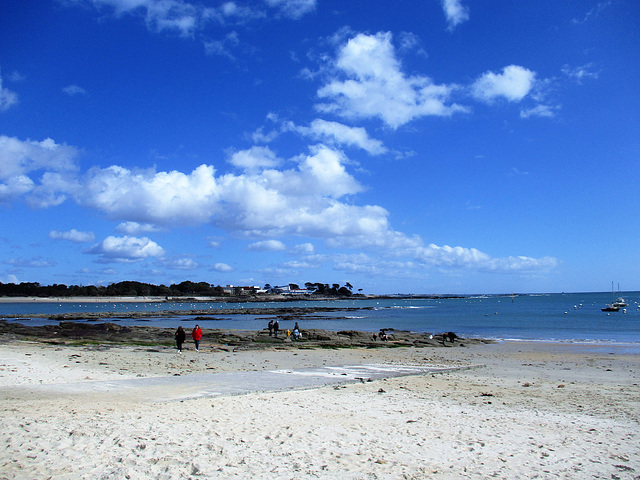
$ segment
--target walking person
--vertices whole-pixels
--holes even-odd
[[[278,320],[276,320],[273,326],[274,331],[274,335],[277,339],[279,328],[279,324]]]
[[[296,339],[297,340],[301,338],[301,335],[299,327],[298,322],[296,322],[294,327],[293,332],[294,339]]]
[[[199,346],[201,338],[203,333],[199,325],[196,325],[194,329],[192,331],[192,337],[194,341],[196,351],[199,351]]]
[[[179,326],[175,334],[175,336],[177,347],[179,352],[177,353],[182,353],[182,346],[186,339],[186,334],[182,326]]]
[[[271,337],[273,335],[274,325],[273,320],[270,320],[268,324],[269,336]]]

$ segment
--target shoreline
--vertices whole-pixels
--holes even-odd
[[[613,478],[634,480],[640,473],[640,356],[607,351],[586,353],[570,345],[511,342],[455,348],[415,348],[312,350],[187,350],[181,356],[169,348],[154,349],[132,346],[62,346],[15,340],[0,344],[0,410],[5,434],[0,442],[0,470],[5,478],[191,478],[323,479],[402,478],[520,478],[534,475],[538,478]],[[224,395],[172,379],[198,379],[200,375],[226,375],[243,383],[244,371],[256,375],[321,367],[339,372],[341,367],[363,365],[461,367],[440,373],[355,381],[309,388],[253,390],[249,383],[245,394]],[[108,392],[84,388],[96,382],[108,382]],[[163,386],[158,389],[149,377],[160,377]]]
[[[224,296],[217,297],[203,296],[168,297],[162,296],[136,296],[132,297],[122,296],[89,297],[85,296],[71,297],[37,297],[33,296],[21,297],[12,297],[0,296],[0,303],[124,303],[268,303],[309,301],[362,300],[389,299],[456,299],[472,297],[477,295],[460,295],[456,294],[446,295],[432,295],[426,294],[422,295],[399,295],[355,294],[348,296],[299,295],[279,294],[261,294],[259,295]],[[491,294],[496,297],[511,296],[506,294]]]

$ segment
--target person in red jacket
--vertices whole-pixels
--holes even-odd
[[[203,332],[202,331],[198,325],[196,325],[194,329],[192,331],[192,337],[194,341],[196,351],[199,351],[199,347],[200,341],[202,337]]]

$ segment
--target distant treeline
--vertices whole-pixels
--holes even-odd
[[[242,287],[231,291],[220,286],[215,286],[205,282],[197,282],[185,281],[178,284],[164,285],[157,285],[132,281],[125,281],[103,286],[97,286],[93,285],[83,286],[59,284],[44,286],[36,282],[24,282],[19,284],[7,283],[9,284],[0,283],[0,296],[13,297],[103,297],[121,296],[125,297],[140,296],[175,297],[198,296],[235,296],[241,294],[256,294],[256,289],[252,287]],[[307,284],[316,287],[314,293],[326,295],[339,295],[343,296],[352,294],[350,290],[335,284],[331,286],[324,284]]]
[[[205,282],[196,283],[188,281],[168,286],[164,285],[156,285],[132,281],[124,281],[104,286],[96,286],[92,285],[84,286],[57,284],[43,286],[36,282],[25,282],[18,284],[0,284],[0,296],[62,297],[83,296],[93,297],[106,296],[174,296],[197,295],[207,295],[216,296],[225,294],[221,286],[215,287]]]

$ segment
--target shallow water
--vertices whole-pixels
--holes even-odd
[[[145,325],[173,328],[180,324],[190,328],[197,322],[190,315],[164,316],[148,319],[117,319],[117,314],[138,311],[157,312],[205,310],[212,319],[197,321],[204,328],[260,330],[266,326],[268,315],[246,315],[241,313],[245,308],[319,307],[354,308],[358,310],[324,312],[303,316],[294,320],[280,320],[281,330],[291,329],[297,320],[302,328],[316,328],[334,331],[345,330],[377,331],[382,328],[431,333],[453,331],[464,337],[535,341],[572,342],[603,344],[629,344],[633,351],[640,345],[640,292],[626,292],[622,294],[629,305],[626,310],[612,313],[601,312],[601,308],[611,301],[611,292],[537,295],[506,297],[495,296],[441,299],[382,299],[315,301],[304,300],[284,303],[253,302],[241,303],[74,303],[0,303],[0,315],[21,315],[28,319],[19,322],[32,325],[55,324],[59,322],[45,319],[29,319],[32,314],[56,314],[74,312],[113,312],[115,317],[108,320],[124,325]],[[216,315],[220,309],[235,309],[240,313],[233,315]]]

